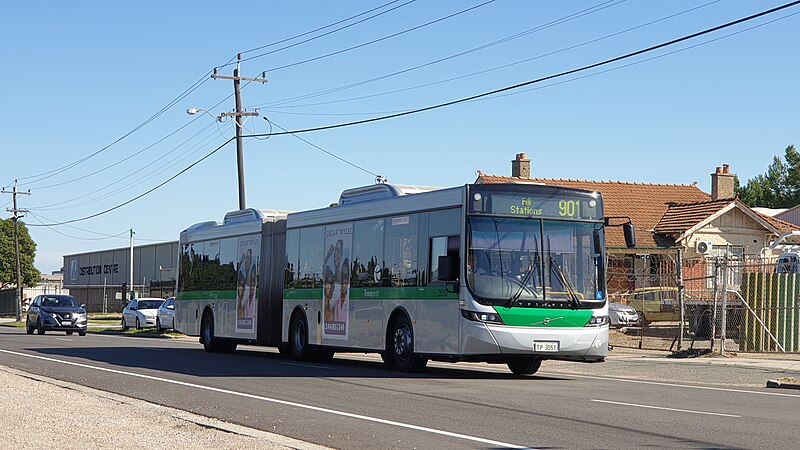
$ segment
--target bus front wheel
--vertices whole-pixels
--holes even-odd
[[[513,374],[518,375],[531,375],[535,373],[539,370],[541,363],[541,359],[534,357],[520,357],[507,360],[506,364]]]
[[[409,372],[422,370],[428,362],[427,358],[416,355],[414,351],[414,339],[413,328],[411,323],[407,316],[403,314],[396,318],[391,329],[391,337],[387,343],[387,348],[382,357],[389,365],[401,371]]]

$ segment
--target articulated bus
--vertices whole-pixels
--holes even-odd
[[[404,371],[422,370],[428,360],[503,363],[516,375],[535,373],[543,360],[554,359],[587,362],[604,361],[608,351],[608,307],[606,302],[604,229],[610,224],[604,216],[600,193],[534,184],[473,184],[447,189],[380,184],[343,191],[336,206],[301,212],[247,209],[228,213],[221,224],[214,221],[195,224],[181,233],[175,328],[188,335],[197,336],[208,352],[233,352],[239,343],[275,346],[282,353],[301,360],[328,360],[337,352],[377,352],[389,366]],[[624,232],[629,245],[633,246],[633,227],[628,221]]]

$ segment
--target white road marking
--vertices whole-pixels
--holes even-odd
[[[55,338],[55,340],[68,341],[72,341],[72,339],[66,338]]]
[[[594,399],[589,400],[593,402],[612,404],[617,405],[660,410],[678,412],[707,415],[708,415],[737,418],[742,418],[738,415],[701,411],[681,409],[648,405],[637,404],[604,400]]]
[[[753,391],[744,389],[740,389],[719,387],[683,384],[640,380],[635,380],[624,378],[590,375],[585,375],[562,372],[552,372],[540,371],[535,375],[558,376],[564,376],[588,379],[637,384],[653,385],[691,389],[718,391],[760,395],[799,398],[800,395],[781,392]],[[475,363],[459,363],[455,365],[452,363],[441,363],[431,362],[428,367],[434,367],[446,369],[448,368],[452,369],[467,368],[474,370],[488,371],[496,373],[504,373],[509,374],[508,369],[501,369],[488,366],[480,366]],[[348,359],[363,361],[379,361],[378,357],[343,355],[337,354],[337,358]]]
[[[79,363],[2,349],[0,349],[0,353],[4,353],[78,367],[123,375],[188,387],[247,398],[340,416],[425,432],[489,445],[497,447],[524,449],[529,449],[529,447],[441,430],[368,416],[283,400],[224,389],[153,376]]]
[[[610,381],[637,384],[656,385],[660,386],[685,388],[690,389],[707,390],[729,392],[749,394],[772,396],[789,397],[800,398],[800,395],[779,392],[753,391],[742,389],[716,387],[671,383],[651,381],[634,380],[623,378],[583,375],[567,373],[542,372],[536,372],[539,374],[562,376]]]

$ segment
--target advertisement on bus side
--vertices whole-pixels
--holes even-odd
[[[258,288],[259,280],[260,248],[260,237],[247,237],[238,239],[237,286],[237,309],[236,332],[254,332],[254,320],[256,312],[257,298],[256,292]]]
[[[323,338],[342,339],[348,339],[349,311],[350,264],[351,256],[353,223],[347,223],[326,226],[325,230],[323,270]]]

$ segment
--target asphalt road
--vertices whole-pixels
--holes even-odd
[[[0,364],[19,370],[97,388],[325,446],[347,449],[402,448],[639,448],[643,447],[696,448],[794,448],[800,423],[800,392],[761,388],[768,379],[787,374],[786,370],[762,366],[744,367],[614,355],[605,363],[588,365],[545,362],[537,376],[516,379],[503,365],[431,363],[422,374],[404,374],[385,369],[376,355],[338,355],[332,364],[299,363],[282,358],[273,349],[242,347],[234,354],[207,354],[195,340],[142,338],[107,335],[67,336],[55,333],[29,336],[22,329],[0,328]]]

